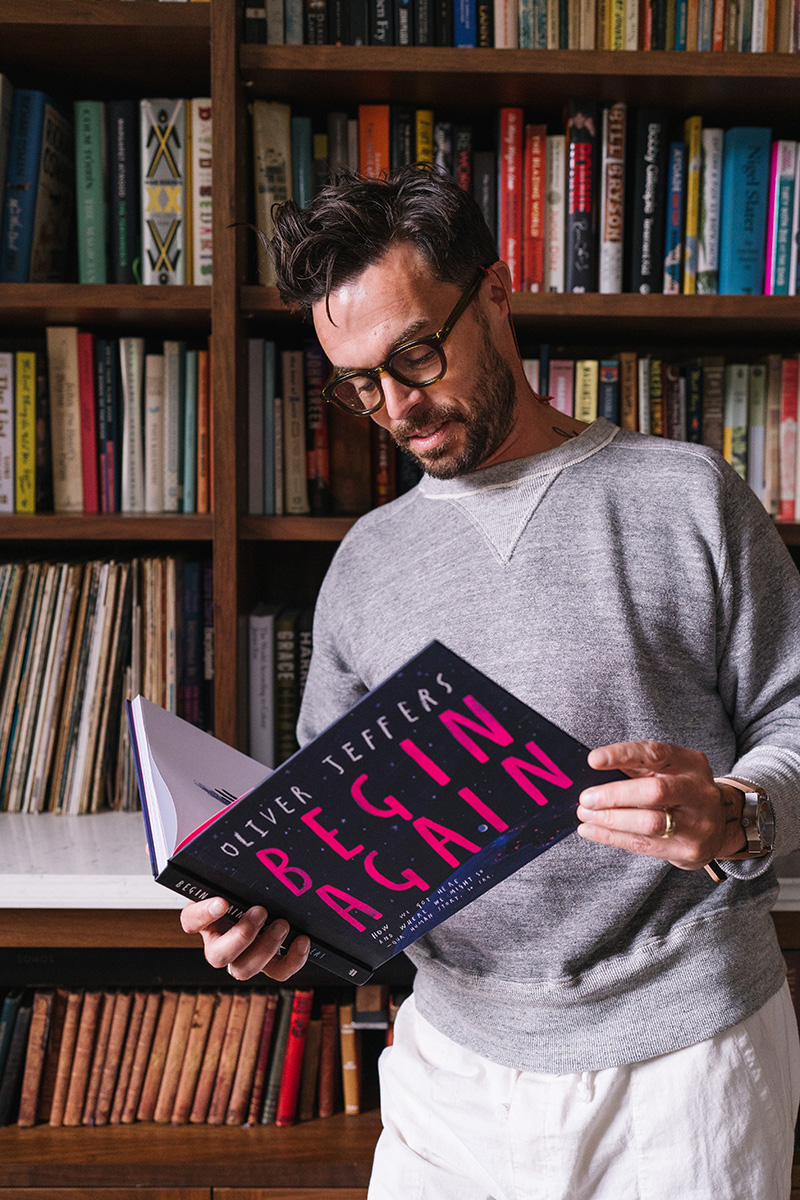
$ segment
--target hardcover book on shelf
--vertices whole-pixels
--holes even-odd
[[[252,126],[256,225],[268,237],[272,235],[271,209],[273,205],[292,198],[291,125],[290,105],[258,99],[252,103]],[[268,253],[259,238],[257,245],[259,260],[259,282],[265,285],[275,285],[274,269]]]
[[[213,256],[212,229],[213,207],[212,138],[212,105],[210,97],[201,97],[188,100],[187,124],[190,132],[189,190],[190,201],[191,281],[194,285],[208,285],[212,284]]]
[[[760,295],[763,290],[765,267],[766,218],[768,196],[771,137],[770,129],[761,127],[736,127],[726,131],[724,145],[719,292],[723,295]]]
[[[606,294],[614,294],[622,292],[625,185],[625,159],[627,106],[621,102],[603,109],[602,120],[602,144],[599,264],[599,292]]]
[[[230,899],[233,917],[255,902],[312,938],[311,959],[354,982],[365,982],[375,969],[435,925],[576,829],[577,796],[588,783],[620,776],[589,770],[586,748],[435,641],[270,776],[262,765],[137,696],[127,707],[153,872],[159,882],[194,900],[218,893]],[[335,831],[347,821],[347,838]]]
[[[670,146],[669,155],[667,193],[667,218],[665,240],[663,287],[663,294],[679,294],[681,290],[681,272],[683,256],[685,169],[685,145],[681,142],[673,142]]]
[[[656,293],[662,291],[665,218],[667,124],[666,113],[660,109],[640,109],[637,113],[632,177],[633,187],[630,206],[631,244],[630,291],[642,294]]]
[[[722,129],[706,127],[701,130],[701,166],[698,235],[698,256],[696,290],[698,294],[717,294],[719,278],[720,224],[721,191],[724,133]]]
[[[12,513],[15,509],[15,385],[14,356],[12,352],[0,352],[0,513]]]
[[[567,107],[566,118],[567,178],[565,244],[565,291],[583,293],[596,291],[598,262],[597,243],[597,186],[599,175],[597,105],[593,102],[570,101]]]
[[[78,258],[78,278],[80,283],[103,284],[107,282],[106,236],[107,212],[106,204],[105,117],[103,101],[82,100],[74,102],[76,203]]]
[[[186,103],[184,99],[141,99],[140,106],[141,134],[142,218],[142,283],[164,285],[186,283],[187,240],[186,235]]]
[[[141,281],[141,211],[140,198],[141,184],[140,161],[139,112],[136,100],[113,100],[106,101],[106,118],[108,199],[109,269],[110,282],[121,284],[130,284]]]

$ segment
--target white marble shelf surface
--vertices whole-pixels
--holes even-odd
[[[53,814],[0,814],[0,908],[175,909],[183,907],[185,899],[158,884],[152,878],[141,814],[105,812],[93,815],[65,817]],[[800,911],[800,853],[778,861],[780,893],[775,909],[785,911]]]

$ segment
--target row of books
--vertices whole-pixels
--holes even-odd
[[[318,0],[304,4],[302,0],[266,0],[266,4],[245,6],[245,40],[251,43],[485,47],[535,49],[791,52],[799,49],[794,0],[741,4],[726,0],[491,0]]]
[[[770,514],[780,521],[800,521],[800,487],[796,435],[800,381],[800,356],[773,354],[758,362],[726,361],[722,355],[706,355],[685,359],[666,353],[637,354],[628,351],[602,359],[589,358],[571,359],[542,345],[539,356],[524,359],[527,380],[538,394],[549,396],[553,408],[588,422],[601,415],[626,429],[704,445],[718,451],[748,483]]]
[[[255,515],[324,515],[362,512],[402,493],[417,482],[421,472],[406,458],[398,454],[387,434],[369,421],[343,414],[322,400],[320,390],[329,375],[329,364],[318,342],[310,340],[300,349],[279,349],[272,339],[252,338],[248,340],[248,511]]]
[[[294,113],[287,104],[258,100],[253,105],[256,219],[267,233],[271,228],[271,206],[290,197],[305,207],[330,172],[349,167],[370,178],[409,162],[427,163],[451,176],[478,201],[511,272],[514,291],[742,294],[797,294],[800,223],[800,158],[797,140],[773,139],[770,128],[705,126],[699,114],[678,120],[661,107],[629,110],[623,102],[606,106],[570,99],[558,130],[518,107],[500,107],[487,127],[429,109],[397,104],[360,105],[356,116],[331,110],[318,131],[310,117]],[[274,283],[272,266],[262,254],[261,282]]]
[[[259,602],[248,615],[249,755],[269,768],[277,767],[297,750],[296,725],[311,658],[313,611],[311,606],[272,605]]]
[[[139,803],[123,701],[138,694],[204,728],[213,722],[213,604],[211,566],[174,557],[76,562],[8,562],[0,565],[0,810],[80,814],[108,807],[137,810]]]
[[[0,512],[204,513],[210,511],[213,467],[211,440],[212,413],[209,344],[197,349],[178,339],[146,343],[144,337],[106,337],[71,326],[49,326],[43,344],[27,342],[24,348],[0,351]]]
[[[66,106],[39,89],[14,88],[5,76],[0,76],[0,182],[4,199],[0,229],[0,282],[59,282],[75,278],[81,283],[210,284],[212,279],[212,108],[210,99],[77,100]]]
[[[133,1123],[285,1126],[344,1110],[353,1115],[361,1111],[364,1094],[361,1051],[366,1029],[378,1029],[380,1047],[391,1041],[393,1016],[400,999],[390,998],[386,988],[369,985],[354,995],[347,989],[317,993],[307,988],[205,990],[192,988],[141,990],[41,989],[8,991],[0,1006],[0,1125],[96,1126]],[[374,1075],[374,1062],[363,1068]]]

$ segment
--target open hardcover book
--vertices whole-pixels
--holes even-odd
[[[366,983],[373,971],[415,940],[575,830],[577,798],[586,786],[622,776],[588,768],[588,749],[437,642],[432,643],[274,772],[139,696],[127,705],[151,861],[155,880],[195,901],[219,894],[231,903],[234,918],[255,903],[266,907],[270,920],[281,917],[311,939],[310,959],[354,983]]]

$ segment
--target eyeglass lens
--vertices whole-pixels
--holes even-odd
[[[421,342],[405,347],[389,357],[383,369],[400,382],[409,386],[427,386],[442,376],[446,366],[443,350],[436,346]],[[333,387],[333,393],[339,402],[356,411],[368,411],[377,407],[382,401],[382,389],[378,380],[366,375],[354,375],[344,379]]]

